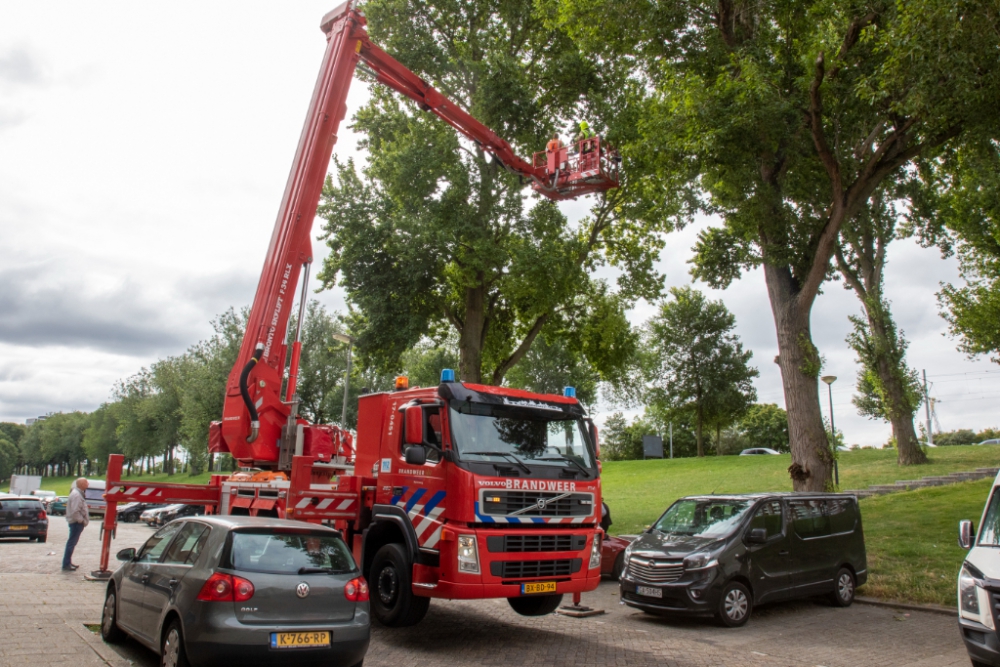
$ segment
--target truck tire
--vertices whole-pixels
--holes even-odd
[[[520,615],[525,616],[542,616],[547,615],[555,611],[560,605],[563,598],[562,594],[555,595],[547,595],[524,597],[514,597],[508,598],[508,602],[513,610]]]
[[[414,625],[420,622],[428,611],[430,599],[414,595],[412,588],[412,568],[403,545],[393,543],[385,545],[377,551],[372,562],[370,574],[371,595],[370,600],[372,612],[379,622],[388,627],[405,627]]]

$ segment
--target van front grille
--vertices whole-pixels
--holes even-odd
[[[529,561],[495,561],[490,564],[490,569],[493,576],[508,579],[520,579],[544,577],[566,576],[578,572],[582,566],[582,558],[570,559]]]
[[[632,556],[629,561],[627,567],[628,573],[632,579],[646,583],[656,584],[671,583],[680,579],[684,570],[682,561],[674,560],[645,559]]]

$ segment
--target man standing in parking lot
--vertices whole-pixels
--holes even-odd
[[[75,571],[79,566],[72,564],[72,556],[81,534],[89,521],[89,514],[84,495],[89,481],[85,478],[79,478],[75,482],[68,499],[66,514],[69,527],[69,536],[66,544],[62,566],[63,571]]]

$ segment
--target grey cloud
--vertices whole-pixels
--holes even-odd
[[[32,85],[41,85],[47,83],[47,77],[44,68],[37,58],[22,47],[15,47],[0,55],[0,82],[11,84]]]
[[[67,283],[56,288],[36,286],[25,277],[24,270],[0,270],[0,341],[30,347],[58,345],[93,348],[119,354],[144,355],[167,349],[183,348],[190,342],[184,332],[171,324],[164,313],[128,286],[100,294],[89,294],[82,291],[83,285]]]

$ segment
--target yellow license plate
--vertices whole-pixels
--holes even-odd
[[[18,525],[16,526],[10,526],[8,530],[15,531],[28,530],[29,527],[25,525]]]
[[[521,593],[524,595],[546,593],[556,593],[556,582],[537,582],[535,583],[524,583],[521,587]]]
[[[331,643],[330,632],[293,632],[291,633],[272,633],[271,638],[271,647],[279,649],[329,647]]]

